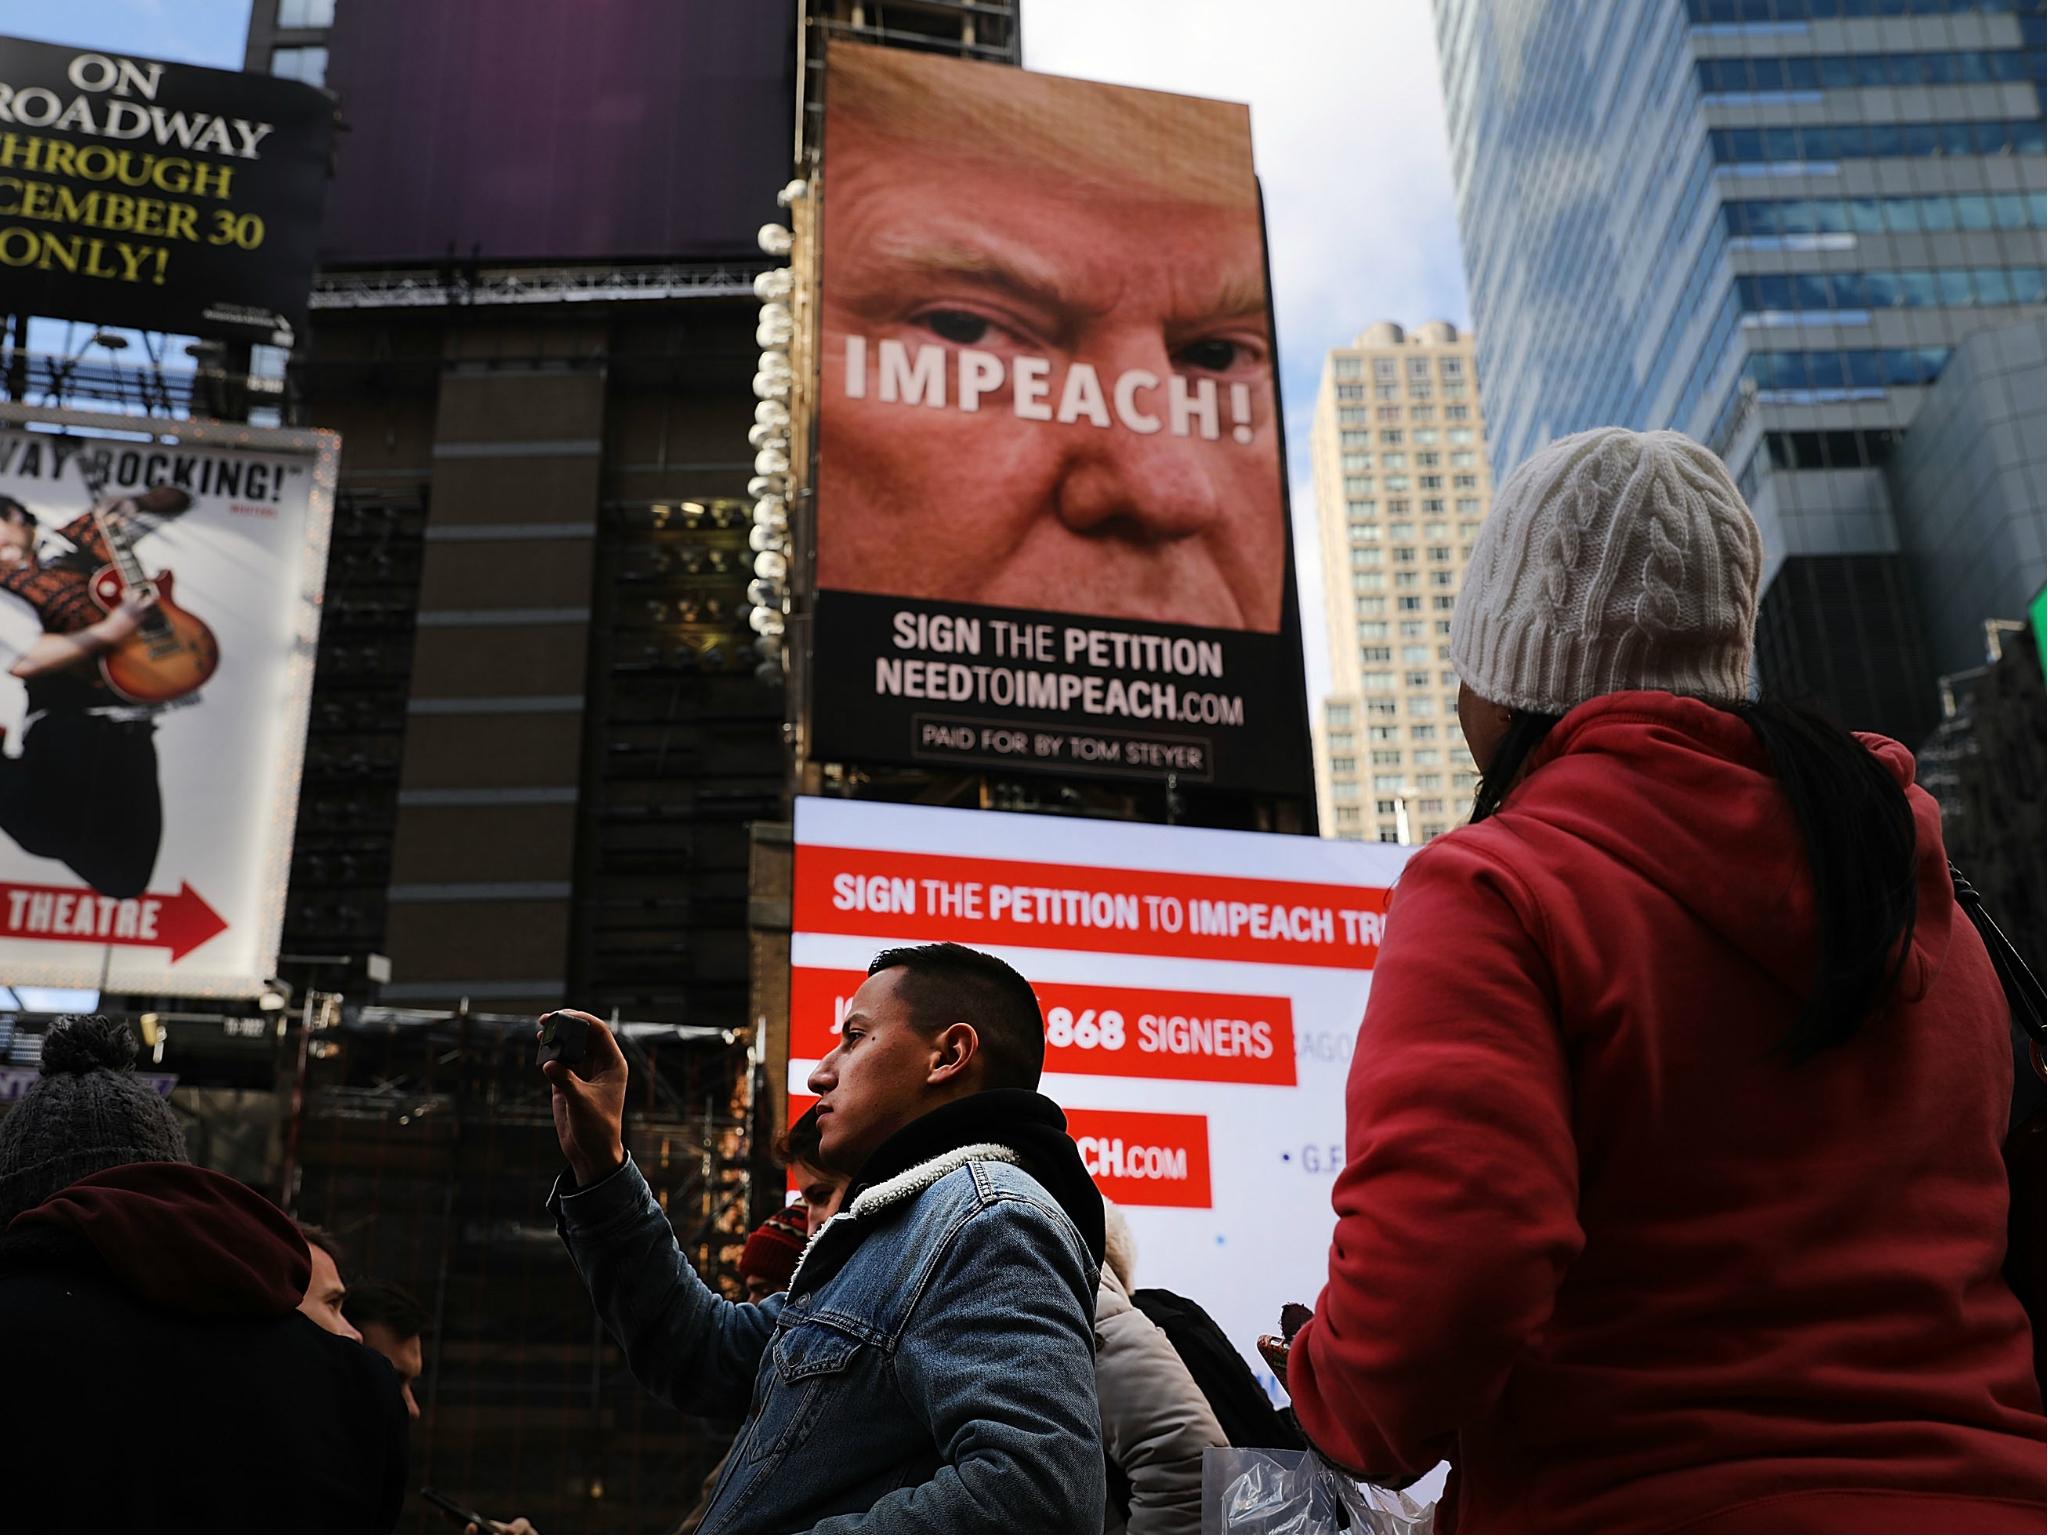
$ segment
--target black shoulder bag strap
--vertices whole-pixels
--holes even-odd
[[[2048,995],[1985,909],[1981,896],[1953,864],[1949,867],[1957,901],[1976,926],[2007,994],[2015,1033],[2023,1038],[2023,1059],[2033,1068],[2030,1074],[2016,1061],[2014,1108],[2004,1152],[2009,1184],[2008,1243],[2004,1274],[2026,1312],[2032,1328],[2036,1382],[2044,1380],[2044,1291],[2048,1291],[2048,1260],[2044,1260],[2044,1246],[2048,1246],[2048,1214],[2044,1208],[2044,1128],[2041,1085],[2044,1075],[2044,1012],[2048,1012]]]
[[[2004,987],[2015,1025],[2022,1031],[2033,1055],[2036,1072],[2042,1071],[2044,1046],[2048,1044],[2048,1035],[2044,1035],[2044,1019],[2048,1019],[2048,994],[2010,941],[1988,914],[1980,894],[1952,862],[1949,867],[1957,901],[1976,926]]]

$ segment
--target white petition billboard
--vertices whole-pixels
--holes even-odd
[[[340,439],[331,433],[108,416],[0,405],[0,838],[0,982],[190,996],[252,996],[275,971],[313,671]]]
[[[874,953],[890,945],[951,940],[1000,955],[1032,982],[1048,1021],[1045,1093],[1063,1107],[1090,1173],[1125,1210],[1139,1245],[1137,1282],[1189,1294],[1211,1312],[1272,1392],[1273,1380],[1252,1347],[1289,1300],[1313,1304],[1322,1284],[1333,1226],[1329,1192],[1343,1156],[1344,1084],[1392,886],[1409,850],[1391,845],[803,798],[796,805],[789,1091],[792,1116],[813,1102],[805,1084]]]

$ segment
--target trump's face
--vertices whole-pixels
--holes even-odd
[[[1260,228],[1256,210],[1174,200],[1141,183],[1120,190],[1041,168],[878,138],[857,122],[832,128],[835,167],[825,198],[818,579],[828,588],[1230,629],[1277,631],[1283,595],[1285,548]],[[933,401],[926,376],[912,389],[906,362],[943,360],[943,405]]]

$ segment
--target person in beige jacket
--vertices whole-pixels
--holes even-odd
[[[1198,1532],[1201,1528],[1203,1451],[1229,1443],[1207,1401],[1170,1341],[1131,1301],[1136,1249],[1128,1226],[1117,1206],[1105,1199],[1106,1257],[1100,1276],[1095,1312],[1096,1374],[1105,1455],[1110,1464],[1110,1497],[1103,1530],[1136,1533]]]

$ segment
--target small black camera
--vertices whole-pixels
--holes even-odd
[[[584,1063],[588,1034],[587,1021],[561,1012],[550,1012],[541,1018],[537,1056],[537,1066],[557,1059],[573,1071]]]

